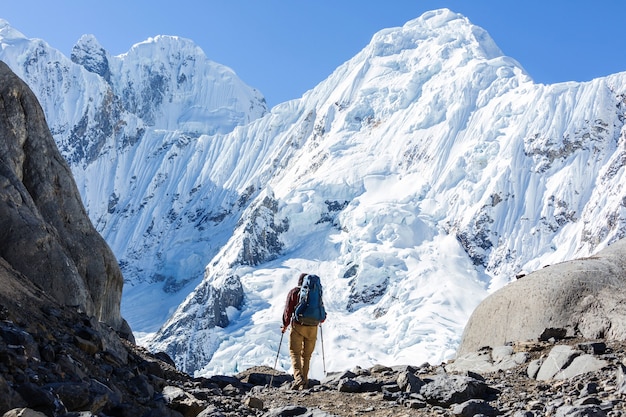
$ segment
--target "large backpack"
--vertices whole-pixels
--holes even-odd
[[[326,313],[322,298],[323,291],[320,279],[317,275],[307,274],[304,278],[300,290],[299,301],[294,311],[294,317],[297,322],[303,325],[312,326],[317,325],[326,319]]]

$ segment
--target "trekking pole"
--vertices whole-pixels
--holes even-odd
[[[323,365],[324,375],[326,375],[325,356],[324,350],[324,346],[323,335],[322,327],[320,324],[320,331],[321,341],[322,353]]]
[[[272,387],[273,385],[274,373],[277,372],[276,368],[282,342],[284,334],[285,333],[281,331],[281,336],[277,353],[274,366],[274,372],[271,377],[269,386]]]

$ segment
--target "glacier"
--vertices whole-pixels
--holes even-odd
[[[485,30],[446,8],[374,34],[369,45],[301,97],[266,109],[261,93],[243,84],[230,69],[211,62],[190,40],[160,36],[134,46],[126,55],[110,57],[93,36],[81,37],[69,60],[40,40],[29,39],[0,20],[0,58],[28,83],[41,101],[56,142],[71,165],[90,217],[120,260],[126,280],[121,309],[142,345],[169,353],[180,368],[195,375],[231,374],[256,365],[273,366],[278,352],[278,368],[290,370],[287,348],[281,345],[280,320],[286,296],[300,272],[314,272],[322,277],[328,314],[312,363],[311,377],[355,366],[437,363],[453,357],[468,316],[484,297],[519,276],[550,264],[592,254],[624,236],[626,199],[624,194],[626,74],[620,73],[582,83],[536,84],[516,60],[503,54]]]

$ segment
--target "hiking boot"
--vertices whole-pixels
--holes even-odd
[[[290,390],[294,390],[299,391],[297,390],[302,390],[303,386],[303,385],[298,382],[294,381],[293,381],[290,388],[292,389]]]

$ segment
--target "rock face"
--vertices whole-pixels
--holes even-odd
[[[131,334],[120,314],[120,304],[123,279],[115,258],[108,246],[94,228],[86,213],[69,167],[60,154],[51,135],[39,103],[29,88],[4,63],[0,63],[0,257],[7,273],[2,275],[1,292],[10,286],[7,281],[13,279],[28,280],[62,305],[73,306],[118,330]]]
[[[488,297],[475,309],[466,326],[458,352],[459,356],[487,346],[500,346],[510,342],[532,340],[549,329],[562,329],[567,335],[593,339],[623,340],[626,336],[626,293],[622,290],[626,284],[626,240],[621,240],[592,257],[570,261],[546,267],[505,286]]]

